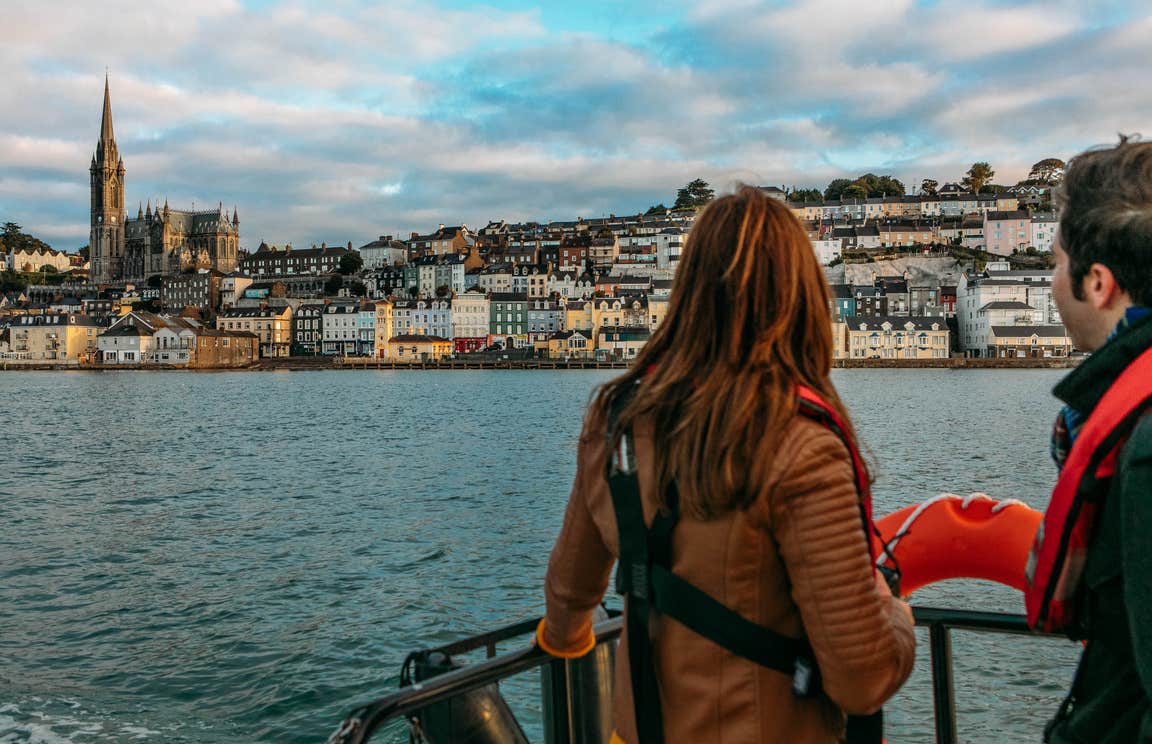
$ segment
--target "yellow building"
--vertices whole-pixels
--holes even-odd
[[[566,303],[564,313],[564,330],[588,331],[590,335],[594,328],[592,306],[592,300],[576,300]]]
[[[552,334],[546,342],[541,342],[537,345],[537,349],[546,352],[550,359],[582,359],[594,357],[595,345],[590,332],[577,330],[568,330]]]
[[[853,359],[924,359],[945,358],[949,357],[949,330],[944,318],[928,317],[875,317],[853,316],[845,319],[847,338],[847,357]]]
[[[260,340],[260,356],[265,357],[286,357],[290,355],[292,336],[292,307],[286,305],[282,307],[261,306],[225,309],[217,318],[216,325],[219,330],[247,332],[256,335]]]
[[[380,300],[375,303],[374,336],[373,357],[378,358],[386,358],[389,354],[389,341],[393,336],[393,310],[392,303],[386,300]]]
[[[441,337],[416,334],[406,334],[393,337],[388,341],[388,355],[391,360],[402,362],[412,362],[433,361],[450,357],[454,351],[452,341]]]
[[[100,330],[95,321],[84,315],[59,313],[16,316],[9,330],[9,351],[6,358],[16,361],[41,362],[72,362],[87,361],[96,350],[96,341]]]
[[[992,326],[987,349],[989,357],[1004,358],[1056,358],[1067,357],[1073,349],[1072,342],[1063,325],[1010,325],[1008,326]]]

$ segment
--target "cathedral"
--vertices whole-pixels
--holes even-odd
[[[226,273],[236,271],[239,242],[239,219],[235,207],[230,218],[221,204],[217,209],[203,211],[170,210],[166,199],[162,208],[158,201],[154,210],[150,199],[146,211],[141,204],[135,219],[126,219],[124,204],[125,167],[114,138],[108,81],[106,77],[100,136],[91,165],[91,208],[90,255],[91,277],[95,283],[128,282],[143,282],[154,276],[163,276],[198,269],[213,269]]]

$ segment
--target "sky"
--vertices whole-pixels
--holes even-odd
[[[974,161],[990,161],[1000,184],[1025,179],[1031,163],[1114,142],[1118,132],[1152,134],[1152,100],[1143,83],[1152,65],[1152,7],[1144,0],[1045,0],[1041,2],[910,0],[587,0],[543,5],[511,0],[481,4],[450,0],[179,0],[81,2],[0,0],[5,29],[0,58],[0,222],[14,221],[59,249],[75,250],[89,241],[89,163],[99,135],[104,79],[108,74],[117,143],[126,168],[126,209],[134,217],[139,203],[166,199],[176,209],[238,208],[242,246],[368,243],[380,235],[433,232],[441,223],[481,227],[490,220],[549,220],[631,213],[674,201],[677,188],[700,176],[722,193],[740,183],[822,188],[832,179],[870,172],[897,175],[910,189],[925,178],[957,181]]]

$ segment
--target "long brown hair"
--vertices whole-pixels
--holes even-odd
[[[772,459],[784,431],[797,410],[795,386],[802,383],[817,392],[848,422],[848,416],[829,378],[833,348],[828,285],[805,231],[787,207],[756,188],[744,185],[737,193],[714,200],[700,214],[685,245],[667,314],[628,372],[601,387],[591,407],[592,418],[603,421],[613,402],[640,383],[631,402],[619,414],[617,433],[644,416],[654,423],[657,483],[661,495],[675,481],[684,513],[703,520],[749,504],[757,493],[751,475]]]

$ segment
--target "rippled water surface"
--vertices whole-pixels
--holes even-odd
[[[404,653],[541,613],[541,578],[573,474],[575,443],[588,394],[607,372],[453,372],[165,373],[0,373],[0,432],[0,743],[322,741],[350,706],[393,689]],[[852,370],[835,377],[878,467],[877,512],[881,514],[941,491],[983,490],[1043,507],[1055,474],[1046,455],[1046,433],[1056,407],[1048,391],[1063,373],[1043,371]],[[1069,643],[957,633],[953,643],[962,741],[1033,742],[1070,678],[1076,651]],[[932,740],[927,646],[912,681],[886,709],[889,742]],[[925,588],[914,600],[922,604],[1021,612],[1019,593],[976,581]],[[510,691],[530,724],[537,705],[530,680]]]

